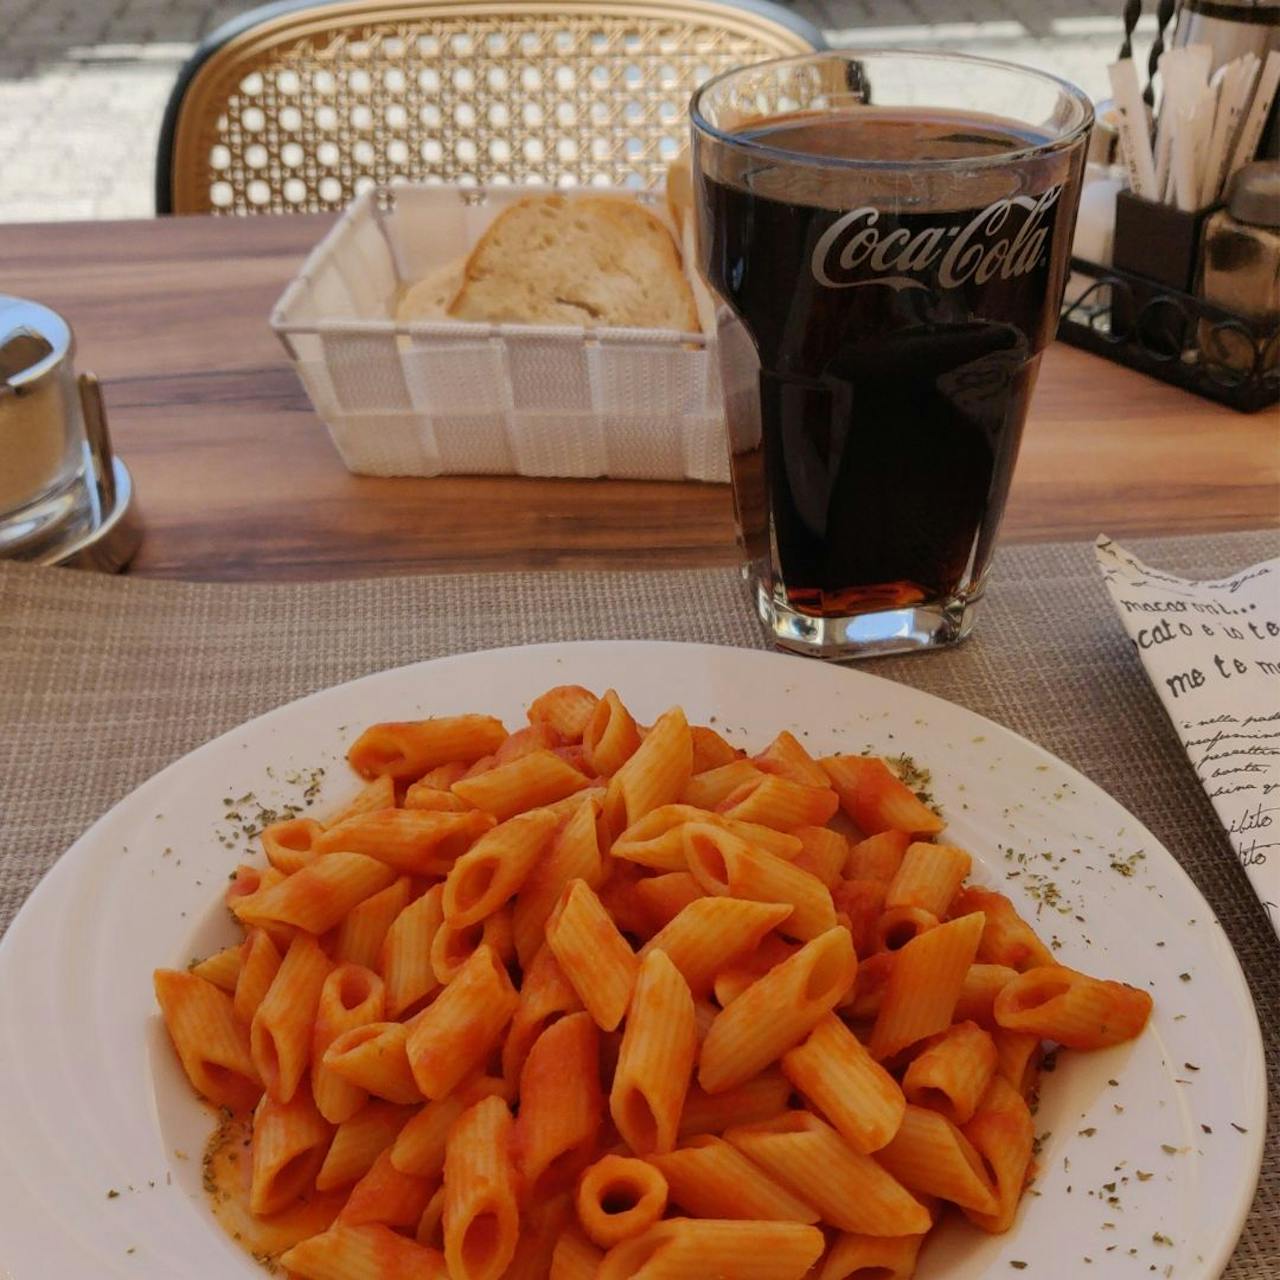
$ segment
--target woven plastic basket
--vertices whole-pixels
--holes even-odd
[[[454,321],[397,323],[394,309],[402,289],[466,255],[498,211],[535,188],[406,186],[365,190],[313,251],[274,308],[271,321],[347,468],[361,474],[415,475],[503,473],[539,476],[728,480],[727,451],[713,321],[704,305],[704,332],[479,324]],[[619,191],[665,216],[660,195]]]

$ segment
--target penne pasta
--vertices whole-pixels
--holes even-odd
[[[311,818],[297,817],[270,824],[263,829],[260,838],[264,853],[271,865],[287,876],[312,862],[318,855],[314,847],[316,840],[323,831],[323,825]]]
[[[692,770],[692,742],[688,724],[681,708],[675,707],[660,716],[635,752],[611,776],[604,804],[604,814],[612,833],[619,833],[655,808],[676,801],[688,783]]]
[[[436,1099],[445,1096],[466,1076],[482,1065],[498,1044],[502,1032],[515,1011],[519,999],[504,968],[491,948],[482,944],[433,1003],[419,1015],[407,1039],[406,1050],[413,1077],[425,1098]]]
[[[802,947],[800,951],[762,977],[718,1015],[701,1046],[698,1077],[701,1087],[713,1094],[745,1082],[799,1043],[835,1005],[853,983],[857,962],[847,930],[835,927]]]
[[[316,843],[319,852],[360,853],[377,860],[398,873],[419,876],[447,875],[453,864],[474,842],[494,825],[494,819],[486,813],[475,811],[458,812],[412,809],[387,809],[355,816],[326,830]]]
[[[368,1100],[367,1091],[342,1076],[324,1063],[325,1050],[343,1033],[364,1025],[381,1021],[385,1011],[385,992],[383,982],[371,971],[355,964],[342,964],[331,971],[322,985],[312,1032],[310,1058],[312,1095],[320,1113],[330,1124],[339,1124],[351,1118]]]
[[[551,804],[587,787],[588,779],[584,773],[549,750],[542,749],[496,766],[474,777],[461,779],[453,785],[452,791],[468,804],[488,814],[501,823],[527,810]]]
[[[247,937],[242,943],[227,947],[189,967],[188,972],[207,981],[224,992],[234,995],[249,939]]]
[[[399,1131],[390,1150],[390,1161],[398,1171],[430,1180],[439,1178],[443,1173],[448,1135],[454,1123],[470,1105],[490,1096],[506,1097],[504,1081],[482,1076],[466,1081],[451,1093],[418,1109]]]
[[[693,725],[690,729],[693,748],[693,775],[730,763],[741,757],[742,753],[714,730],[707,726]]]
[[[864,835],[870,836],[891,829],[918,835],[936,835],[945,825],[892,771],[881,758],[838,755],[819,760],[838,796],[840,806]]]
[[[585,725],[582,738],[586,762],[597,775],[608,776],[615,774],[640,746],[641,738],[635,721],[614,690],[610,689],[602,696]]]
[[[519,1078],[523,1065],[532,1046],[541,1034],[556,1018],[582,1009],[582,1002],[560,968],[549,946],[544,945],[525,971],[518,1002],[502,1052],[503,1076],[514,1085]]]
[[[437,884],[403,909],[390,926],[383,940],[378,962],[378,970],[385,986],[385,1010],[388,1017],[398,1019],[415,1010],[441,986],[431,962],[432,945],[436,934],[443,924],[442,896],[444,886]]]
[[[615,1126],[633,1151],[641,1155],[671,1150],[676,1141],[678,1126],[698,1049],[696,1022],[689,986],[664,950],[654,950],[641,963],[628,1009],[619,1057],[610,1092],[609,1107]],[[589,1234],[598,1244],[603,1244],[584,1222]]]
[[[994,1178],[997,1207],[990,1215],[965,1208],[965,1216],[977,1226],[994,1234],[1004,1233],[1012,1226],[1031,1165],[1034,1137],[1034,1126],[1027,1104],[1018,1092],[1002,1077],[996,1076],[978,1110],[963,1130],[963,1134],[981,1158],[985,1168]]]
[[[871,942],[876,951],[897,951],[924,933],[938,926],[938,916],[922,908],[914,906],[896,906],[883,911],[873,927]]]
[[[789,904],[752,901],[727,897],[700,897],[689,904],[643,946],[639,954],[642,960],[654,951],[663,951],[683,976],[693,996],[705,996],[711,989],[715,975],[752,953],[773,929],[780,927],[793,910]]]
[[[290,1274],[304,1280],[387,1280],[410,1276],[415,1280],[449,1280],[444,1257],[437,1251],[416,1243],[380,1224],[351,1225],[339,1223],[320,1235],[314,1236],[296,1245],[281,1257],[280,1261]]]
[[[748,783],[762,779],[762,772],[751,760],[739,759],[692,775],[678,798],[681,803],[697,809],[712,811],[732,793]]]
[[[248,931],[243,947],[243,958],[234,991],[233,1007],[236,1018],[246,1025],[250,1023],[275,978],[281,963],[280,954],[266,930],[255,928]]]
[[[992,1037],[974,1022],[957,1022],[926,1047],[909,1065],[903,1078],[903,1091],[910,1104],[935,1110],[956,1125],[963,1125],[971,1118],[997,1069],[998,1055]]]
[[[887,889],[885,903],[886,909],[903,908],[918,908],[939,919],[943,918],[972,865],[971,855],[958,847],[928,842],[916,842],[909,845],[896,872]]]
[[[971,965],[965,976],[957,1002],[954,1014],[955,1021],[973,1021],[989,1031],[995,1030],[994,1001],[1000,990],[1017,976],[1017,971],[1011,967],[979,962]]]
[[[721,1133],[731,1127],[751,1124],[774,1117],[786,1109],[792,1086],[780,1071],[769,1069],[739,1085],[715,1094],[709,1094],[695,1083],[690,1088],[680,1120],[679,1136],[682,1140],[696,1135]]]
[[[782,1069],[788,1079],[825,1117],[855,1152],[869,1154],[883,1148],[898,1131],[907,1105],[902,1089],[836,1015],[828,1013],[820,1020],[804,1042],[783,1056]]]
[[[883,882],[871,879],[842,879],[835,882],[831,887],[833,902],[838,918],[850,930],[856,951],[860,958],[868,958],[877,951],[878,941],[877,927],[883,908],[886,886]]]
[[[1073,1049],[1088,1050],[1109,1047],[1134,1038],[1144,1029],[1153,1004],[1150,994],[1121,983],[1096,979],[1056,964],[1027,970],[1001,989],[992,1006],[997,1024],[1007,1030],[1029,1032]]]
[[[825,1241],[818,1228],[791,1222],[671,1218],[658,1223],[646,1232],[609,1250],[598,1269],[595,1280],[657,1280],[707,1280],[711,1277],[731,1277],[735,1280],[801,1280],[821,1255]]]
[[[588,724],[599,703],[599,699],[587,689],[577,685],[563,685],[547,690],[529,705],[527,715],[531,725],[544,724],[564,743],[574,743],[582,740]]]
[[[914,1276],[923,1236],[907,1236],[888,1238],[842,1232],[831,1245],[817,1280],[910,1280]]]
[[[415,1232],[415,1239],[419,1243],[440,1251],[443,1257],[444,1240],[443,1220],[445,1192],[442,1180],[424,1209]]]
[[[1012,1031],[997,1027],[990,1034],[996,1049],[997,1063],[996,1073],[1005,1079],[1025,1098],[1029,1098],[1035,1086],[1043,1058],[1043,1045],[1039,1036],[1033,1033]]]
[[[322,988],[332,966],[316,940],[307,934],[300,934],[294,939],[250,1024],[250,1047],[256,1071],[268,1094],[278,1102],[287,1102],[293,1095],[309,1062],[312,1030]]]
[[[837,795],[829,785],[812,786],[775,774],[767,774],[744,783],[721,800],[715,808],[728,819],[752,823],[782,831],[793,831],[799,827],[824,824],[833,816],[839,806]]]
[[[964,978],[975,956],[985,919],[981,913],[974,913],[931,929],[915,938],[896,953],[868,1044],[872,1055],[881,1061],[949,1026]]]
[[[1033,967],[1051,966],[1057,963],[1052,951],[1042,943],[1031,927],[1021,919],[1007,896],[976,886],[969,886],[959,894],[952,908],[952,914],[963,914],[975,911],[983,911],[986,921],[978,952],[979,962],[1010,967],[1020,972]]]
[[[402,1173],[392,1165],[389,1150],[383,1150],[370,1169],[355,1185],[338,1216],[337,1222],[353,1226],[375,1223],[402,1229],[416,1228],[437,1186],[435,1181]]]
[[[557,1242],[572,1217],[573,1211],[570,1197],[566,1194],[533,1205],[522,1215],[521,1229],[513,1259],[503,1274],[502,1280],[547,1280]]]
[[[154,989],[168,1033],[187,1076],[196,1091],[215,1105],[238,1109],[254,1106],[262,1092],[262,1084],[251,1053],[249,1035],[235,1017],[231,997],[201,977],[185,972],[158,969],[154,975]]]
[[[413,781],[435,767],[457,761],[472,761],[497,750],[507,736],[504,726],[494,717],[479,715],[463,715],[410,722],[381,723],[371,726],[359,736],[348,752],[347,759],[357,773],[368,779],[387,775],[397,782]]]
[[[700,821],[724,825],[719,817],[687,804],[670,803],[651,810],[615,837],[610,848],[612,855],[654,870],[666,872],[680,872],[686,869],[682,831],[687,823]]]
[[[561,970],[602,1030],[611,1031],[617,1028],[627,1007],[639,967],[639,961],[589,886],[583,880],[574,880],[567,885],[547,922],[546,931],[547,942]]]
[[[850,846],[844,873],[846,878],[879,881],[887,887],[896,874],[911,840],[909,833],[890,829],[868,837]]]
[[[790,731],[782,730],[766,748],[752,758],[752,762],[764,772],[781,776],[802,785],[826,788],[830,785],[824,770]]]
[[[409,786],[405,793],[404,802],[404,810],[464,813],[471,810],[471,806],[459,796],[452,792],[452,782],[448,788],[443,788],[429,785],[422,779]]]
[[[880,1011],[888,985],[889,977],[895,965],[898,952],[876,952],[860,962],[853,989],[838,1006],[844,1015],[857,1020],[874,1019]]]
[[[830,891],[814,876],[777,857],[752,847],[738,837],[711,824],[691,823],[684,828],[685,856],[688,868],[708,894],[790,905],[793,911],[778,928],[787,935],[807,942],[835,925],[835,912]]]
[[[632,888],[632,894],[636,904],[648,918],[648,931],[651,935],[665,928],[691,903],[704,897],[703,891],[691,874],[684,870],[642,878]]]
[[[409,1064],[407,1045],[411,1033],[407,1024],[393,1021],[368,1022],[341,1033],[329,1045],[321,1062],[326,1069],[366,1093],[393,1103],[405,1105],[421,1102],[423,1095]]]
[[[254,1215],[265,1216],[280,1212],[310,1189],[324,1160],[334,1131],[316,1109],[308,1088],[303,1084],[287,1102],[280,1102],[267,1095],[262,1098],[254,1112],[250,1209]]]
[[[445,881],[442,904],[446,921],[453,929],[462,929],[479,922],[496,911],[517,893],[544,851],[557,824],[555,817],[545,811],[535,810],[509,819],[480,837],[475,844],[454,863]]]
[[[331,953],[337,963],[351,963],[373,969],[377,964],[387,932],[409,902],[411,894],[411,882],[408,876],[401,876],[384,889],[367,898],[352,909],[340,923]]]
[[[323,934],[336,925],[355,905],[386,887],[396,878],[396,872],[385,863],[358,853],[340,852],[321,857],[273,886],[238,900],[231,908],[243,924],[267,927],[284,923],[313,935]]]
[[[849,844],[845,837],[838,832],[824,826],[807,825],[794,828],[793,833],[801,842],[802,848],[792,864],[811,873],[830,889],[839,882],[848,859]]]
[[[455,1123],[448,1137],[444,1175],[444,1228],[445,1256],[451,1280],[498,1280],[514,1256],[518,1237],[517,1174],[512,1157],[513,1120],[503,1100],[491,1096],[472,1105]]]
[[[648,1160],[666,1177],[671,1201],[696,1217],[729,1219],[733,1218],[814,1223],[820,1219],[817,1211],[769,1176],[729,1143],[714,1135],[705,1134],[691,1137],[684,1145],[669,1153],[652,1155]]]
[[[329,828],[350,817],[380,809],[394,807],[396,802],[395,787],[393,779],[388,775],[380,775],[365,783],[352,798],[321,820],[321,825]]]
[[[939,1112],[909,1104],[900,1127],[892,1140],[876,1154],[877,1161],[900,1183],[918,1196],[936,1196],[979,1213],[990,1214],[996,1210],[996,1198],[980,1156],[956,1126]]]
[[[563,1230],[557,1239],[552,1256],[548,1280],[594,1280],[604,1253],[589,1241],[575,1222]]]
[[[415,1111],[413,1107],[399,1106],[379,1100],[371,1100],[350,1119],[338,1125],[322,1165],[314,1180],[317,1190],[324,1191],[353,1184],[371,1169],[379,1154],[390,1146]]]
[[[530,1201],[537,1203],[570,1186],[592,1158],[603,1115],[604,1104],[599,1072],[599,1031],[589,1014],[581,1012],[564,1016],[545,1029],[531,1047],[520,1074],[520,1109],[514,1132],[516,1157]]]
[[[431,940],[430,961],[436,978],[442,985],[451,982],[481,945],[488,946],[504,966],[514,957],[514,942],[511,910],[505,906],[477,923],[460,927],[451,924],[446,918],[436,929]]]
[[[666,1180],[659,1168],[643,1160],[611,1154],[603,1157],[584,1172],[576,1187],[575,1202],[579,1223],[589,1239],[603,1250],[644,1233],[661,1218],[667,1206],[668,1188]]]
[[[919,1234],[928,1230],[932,1222],[928,1211],[872,1157],[854,1152],[831,1127],[806,1111],[790,1111],[763,1123],[728,1130],[724,1137],[750,1159],[820,1213],[822,1221],[841,1230],[890,1236]]]

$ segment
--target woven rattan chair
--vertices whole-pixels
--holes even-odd
[[[385,0],[285,1],[246,14],[211,35],[183,69],[167,108],[156,165],[158,213],[240,213],[338,210],[367,185],[402,181],[649,186],[657,182],[687,135],[687,103],[693,88],[713,73],[732,66],[823,47],[822,35],[808,23],[763,0],[734,4],[705,0],[430,0],[412,5]]]

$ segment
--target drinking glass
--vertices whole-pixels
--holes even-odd
[[[736,518],[761,615],[781,647],[823,657],[844,658],[953,644],[969,634],[985,583],[1042,351],[1054,334],[1066,276],[1092,110],[1083,92],[1048,74],[991,60],[945,54],[869,50],[818,53],[731,70],[705,83],[691,101],[693,156],[702,267],[719,300],[719,340]]]

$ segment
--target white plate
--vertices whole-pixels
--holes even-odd
[[[1265,1077],[1258,1025],[1237,961],[1209,908],[1174,860],[1139,822],[1082,776],[1029,742],[959,707],[869,675],[770,654],[691,645],[600,642],[482,652],[375,674],[273,711],[180,759],[120,803],[73,846],[33,894],[0,946],[0,1275],[13,1280],[262,1276],[262,1272],[226,1240],[202,1202],[200,1158],[211,1115],[193,1100],[166,1041],[150,992],[153,967],[182,965],[231,937],[219,893],[239,854],[224,846],[226,800],[254,792],[265,802],[296,798],[302,784],[291,772],[326,766],[320,803],[343,799],[356,785],[340,759],[347,742],[369,721],[479,710],[519,723],[528,700],[554,683],[614,686],[643,721],[676,702],[741,744],[761,746],[788,726],[814,751],[908,752],[930,768],[951,839],[975,852],[975,878],[997,886],[1036,920],[1031,871],[1057,883],[1065,911],[1044,911],[1036,921],[1045,938],[1056,935],[1064,963],[1152,989],[1156,1014],[1138,1042],[1096,1054],[1065,1054],[1045,1083],[1037,1120],[1043,1169],[1012,1233],[993,1239],[957,1226],[925,1249],[919,1279],[1108,1277],[1171,1273],[1180,1280],[1217,1278],[1237,1238],[1259,1174],[1265,1119]]]

